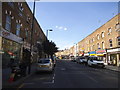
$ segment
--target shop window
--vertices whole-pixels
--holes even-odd
[[[6,15],[6,22],[5,29],[9,31],[10,31],[11,27],[11,16],[10,15]]]
[[[112,31],[112,29],[110,28],[108,28],[108,35],[110,35]]]
[[[112,40],[110,38],[109,43],[110,47],[112,47]]]
[[[17,22],[16,31],[16,35],[19,36],[20,36],[20,26],[22,26],[18,23]]]
[[[101,35],[102,39],[104,36],[104,32],[102,32]]]
[[[118,46],[120,46],[120,36],[118,37],[117,38]]]

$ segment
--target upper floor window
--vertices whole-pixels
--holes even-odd
[[[12,7],[13,9],[14,5],[13,2],[8,2],[8,5]]]
[[[18,2],[19,10],[22,11],[24,10],[23,5],[22,3]]]
[[[115,27],[115,29],[120,29],[120,23],[117,23]]]
[[[23,15],[22,12],[19,11],[18,15],[21,16]]]
[[[16,35],[20,36],[20,31],[21,25],[18,23],[17,22],[16,29]]]
[[[92,47],[93,51],[95,48],[94,44]]]
[[[35,29],[34,32],[35,33],[38,31]]]
[[[92,40],[94,43],[94,36]]]
[[[117,36],[117,40],[119,47],[120,45],[120,35],[118,38]]]
[[[98,41],[100,39],[99,35],[98,33],[97,37]]]
[[[105,45],[103,41],[102,44],[102,49],[105,49]]]
[[[100,45],[101,44],[97,43],[97,48],[100,49]]]
[[[110,28],[108,28],[108,35],[110,35],[112,31],[112,29]]]
[[[10,31],[11,27],[11,16],[10,15],[6,15],[6,22],[5,29],[9,31]]]
[[[27,23],[30,23],[31,19],[30,20],[29,14],[26,19]]]
[[[104,32],[102,32],[101,35],[102,39],[104,36]]]
[[[112,40],[110,38],[109,43],[110,47],[112,47]]]

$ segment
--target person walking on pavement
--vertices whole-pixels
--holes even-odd
[[[26,62],[24,60],[21,64],[20,62],[19,68],[20,66],[22,76],[25,77],[26,76],[27,66]]]

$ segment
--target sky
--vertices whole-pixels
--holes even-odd
[[[56,44],[60,51],[61,50],[68,49],[86,37],[98,28],[104,24],[116,15],[118,14],[118,3],[116,2],[37,2],[36,0],[35,12],[35,16],[42,29],[45,34],[48,29],[52,29],[54,31],[49,31],[48,34],[48,38],[51,42],[51,39]],[[28,4],[31,10],[33,10],[33,2],[28,2]]]

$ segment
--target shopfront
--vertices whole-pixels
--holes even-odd
[[[106,54],[106,50],[97,50],[96,52],[96,56],[102,57],[101,58],[104,62],[105,63],[107,64]]]
[[[111,65],[116,66],[120,66],[120,48],[115,48],[107,50],[108,56],[108,63]]]
[[[0,32],[2,34],[0,35],[2,39],[0,39],[1,41],[0,40],[1,44],[2,48],[1,47],[2,55],[2,66],[3,68],[7,68],[8,67],[8,63],[9,63],[11,58],[15,58],[14,59],[17,64],[20,60],[21,58],[21,53],[22,39],[19,37],[18,37],[15,35],[7,31],[2,29]]]

